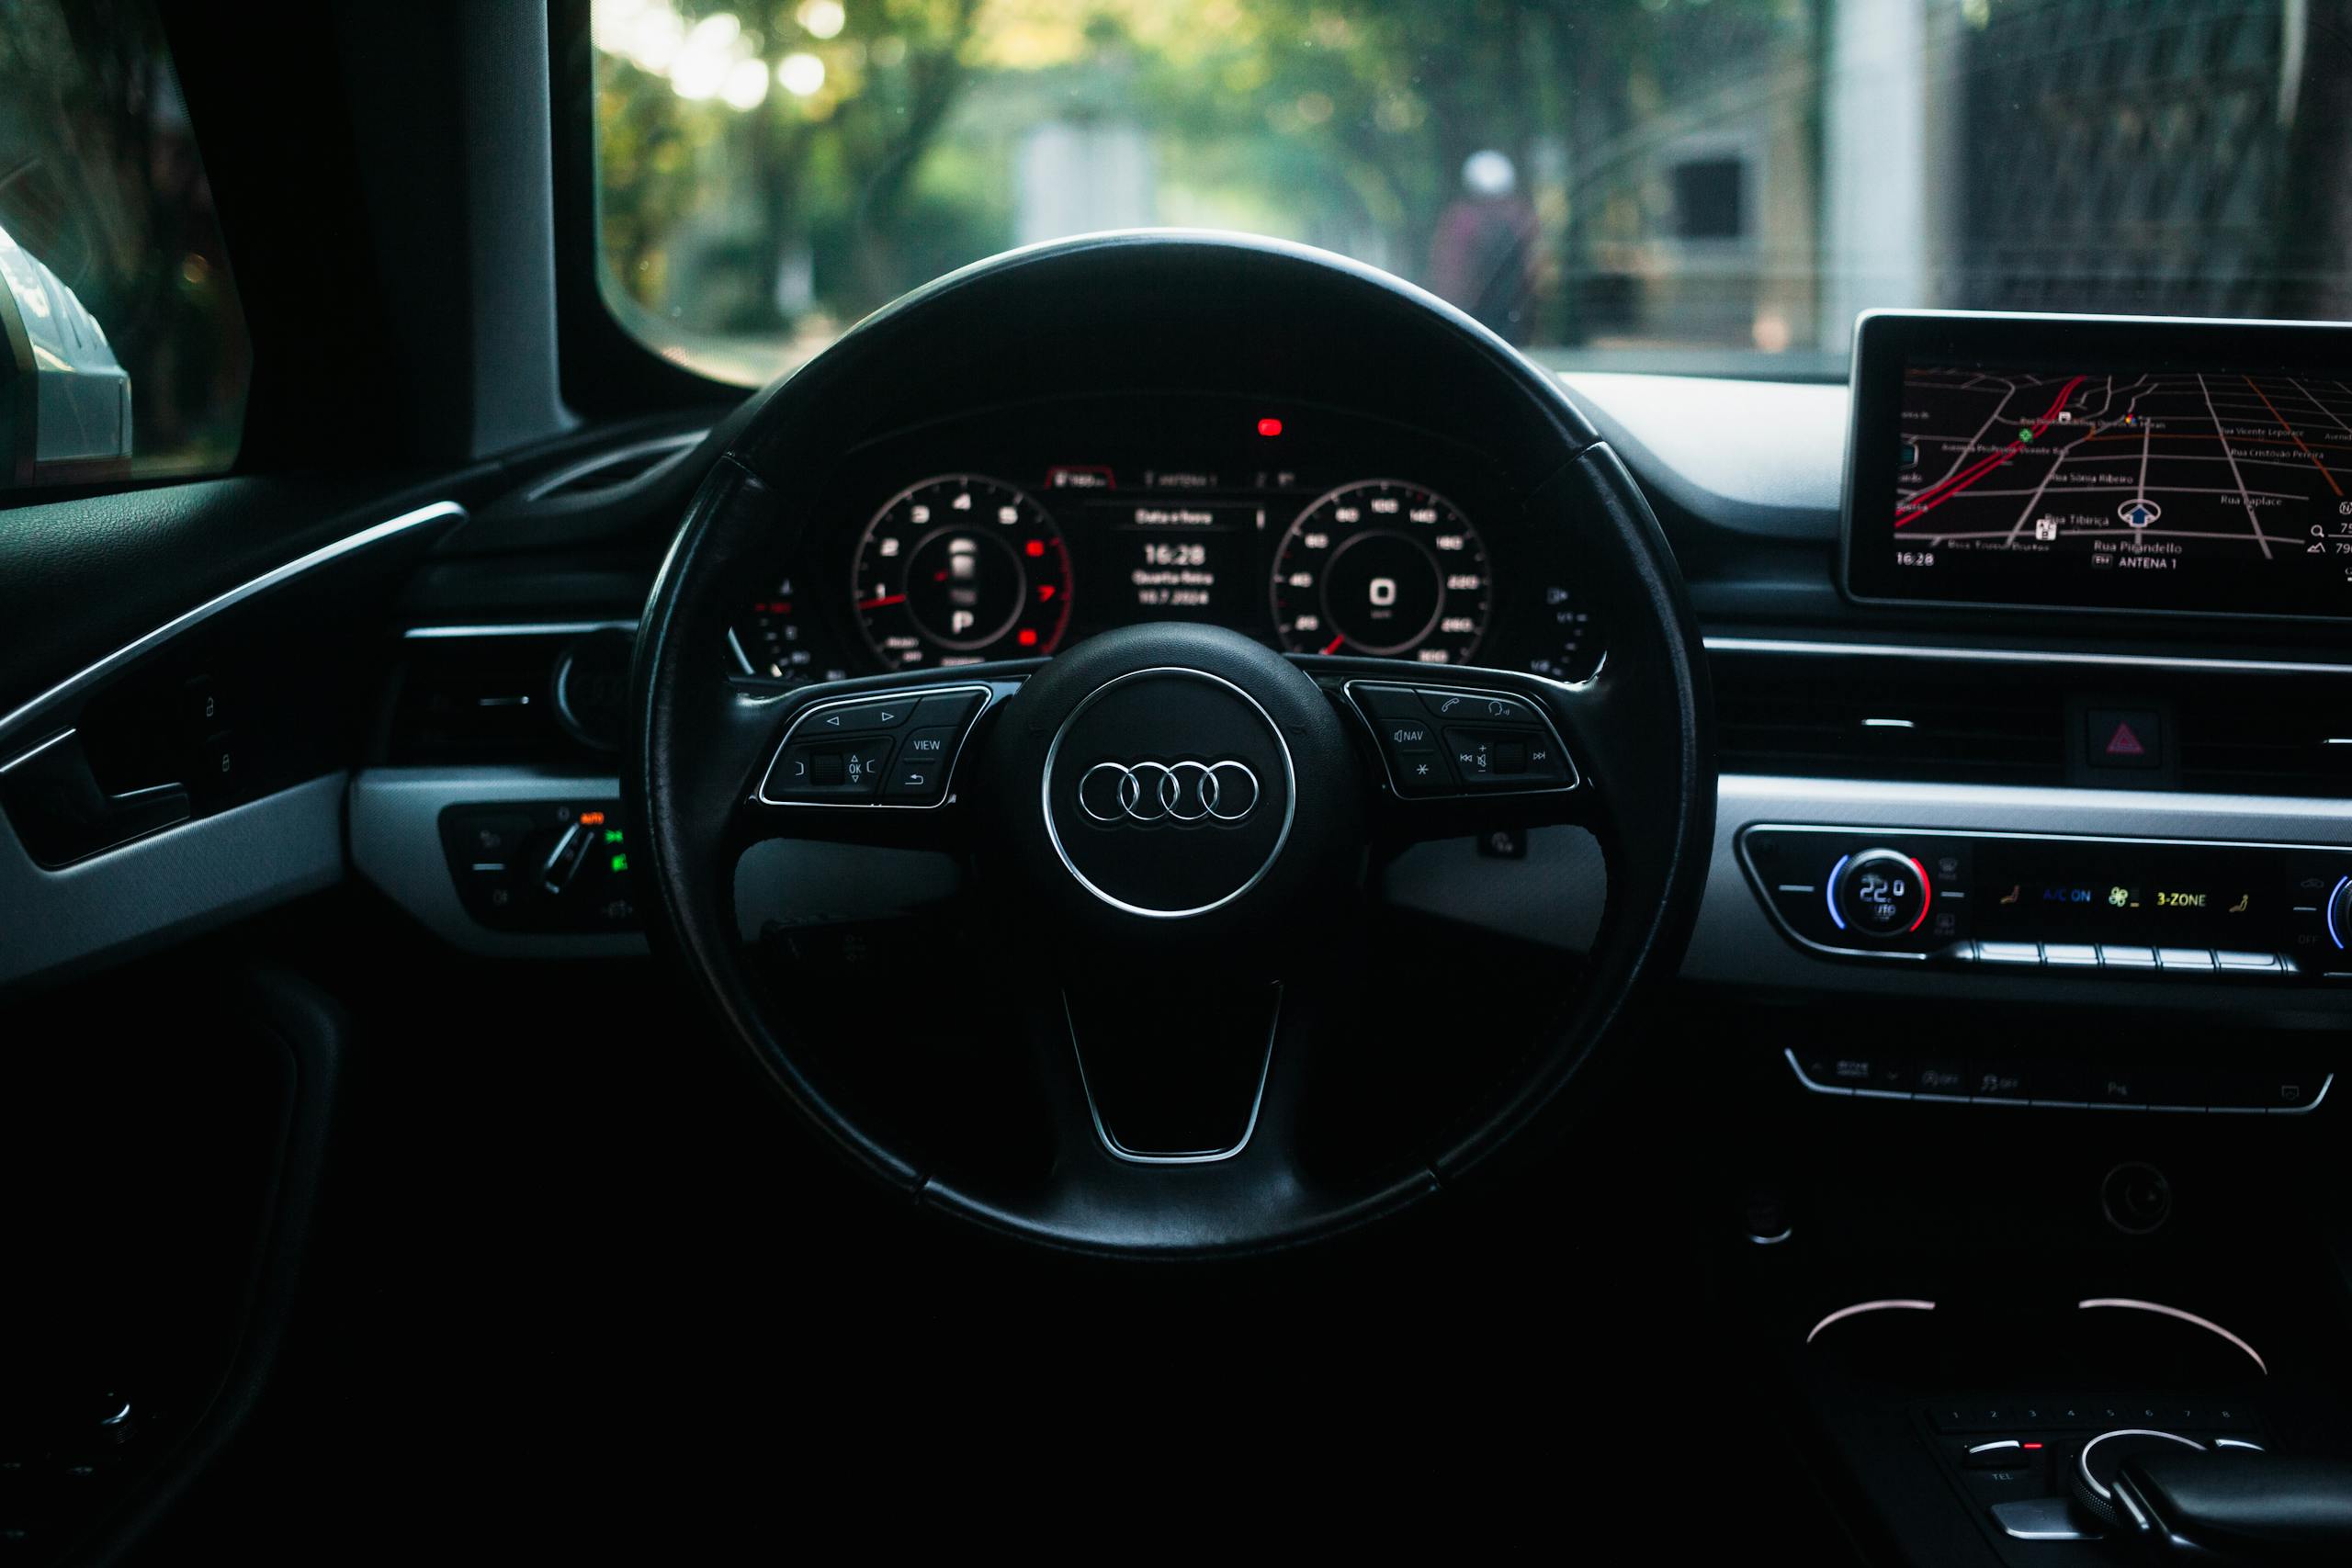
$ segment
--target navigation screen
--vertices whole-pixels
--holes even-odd
[[[1849,497],[1849,581],[1858,593],[1908,599],[2290,615],[2352,615],[2352,354],[2339,368],[2216,364],[2135,366],[2082,360],[2039,363],[1905,356],[1891,398],[1894,416],[1871,434],[1885,479],[1871,496],[1857,488]]]

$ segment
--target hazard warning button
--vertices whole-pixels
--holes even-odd
[[[2086,710],[2086,754],[2093,768],[2155,770],[2163,765],[2165,739],[2162,715],[2157,710],[2095,708]]]

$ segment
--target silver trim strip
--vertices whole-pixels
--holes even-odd
[[[2182,1444],[2198,1451],[2207,1451],[2205,1445],[2177,1434],[2150,1428],[2120,1428],[2100,1433],[2086,1443],[2076,1455],[2075,1462],[2081,1480],[2102,1499],[2111,1499],[2114,1495],[2109,1488],[2093,1476],[2087,1463],[2090,1452],[2100,1443],[2111,1438],[2129,1437],[2158,1438]]]
[[[465,518],[465,507],[445,500],[413,510],[313,550],[202,603],[64,680],[0,718],[0,739],[92,689],[172,638],[219,614],[299,574],[388,538],[435,522]]]
[[[10,772],[51,748],[74,737],[78,731],[77,727],[68,727],[44,739],[11,759],[0,764],[0,775]]]
[[[1938,1304],[1933,1301],[1917,1298],[1888,1298],[1864,1301],[1832,1311],[1815,1323],[1805,1337],[1804,1343],[1810,1344],[1826,1328],[1839,1322],[1860,1314],[1888,1310],[1935,1311]]]
[[[1170,1154],[1148,1154],[1128,1149],[1114,1137],[1102,1119],[1089,1083],[1067,992],[1063,994],[1065,1021],[1091,1120],[1104,1151],[1124,1162],[1144,1165],[1194,1165],[1216,1163],[1235,1157],[1248,1147],[1260,1118],[1265,1089],[1270,1079],[1272,1053],[1280,1024],[1284,987],[1277,981],[1272,1021],[1269,1025],[1261,1071],[1246,1124],[1235,1144],[1223,1150]]]
[[[1915,659],[1939,661],[2045,665],[2120,666],[2254,673],[2327,674],[2352,677],[2352,664],[2220,657],[2138,654],[2104,654],[2008,649],[1974,649],[1879,643],[1849,643],[1710,635],[1702,639],[1708,652]]]
[[[496,624],[435,625],[408,627],[401,634],[403,639],[481,638],[505,637],[530,637],[579,635],[605,630],[635,631],[640,624],[634,618],[550,622]]]
[[[2246,1340],[2212,1320],[2177,1307],[2137,1298],[2097,1297],[2077,1301],[2077,1310],[2113,1309],[2142,1311],[2163,1316],[2207,1330],[2225,1340],[2246,1354],[2267,1377],[2267,1362]]]

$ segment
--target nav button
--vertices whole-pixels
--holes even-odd
[[[1436,750],[1436,740],[1432,725],[1425,719],[1392,719],[1378,720],[1376,726],[1384,743],[1390,750],[1397,752],[1430,752]]]

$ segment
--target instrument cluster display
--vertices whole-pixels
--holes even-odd
[[[802,681],[1046,655],[1099,630],[1154,620],[1193,620],[1229,626],[1291,652],[1387,657],[1436,666],[1501,662],[1568,681],[1589,674],[1600,658],[1589,609],[1577,593],[1566,552],[1525,542],[1519,504],[1460,453],[1430,437],[1364,440],[1341,415],[1312,414],[1154,422],[1149,451],[1129,430],[1067,445],[1000,430],[951,443],[932,430],[906,454],[888,443],[844,464],[826,518],[754,592],[733,628],[736,656],[747,673]],[[916,468],[924,457],[989,454],[983,464]],[[1498,526],[1521,547],[1493,547]],[[1167,450],[1194,461],[1152,461]]]

